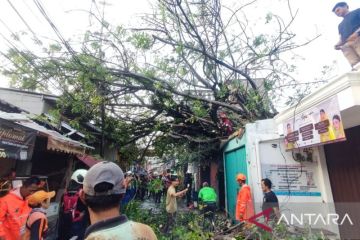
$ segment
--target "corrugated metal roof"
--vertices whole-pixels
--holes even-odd
[[[1,111],[0,112],[0,118],[5,119],[11,121],[26,121],[30,119],[26,116],[26,115],[18,113],[9,113]]]
[[[38,134],[43,136],[48,137],[48,150],[60,151],[65,152],[77,154],[84,154],[86,149],[95,149],[92,147],[77,141],[71,139],[66,137],[55,131],[46,128],[40,125],[33,121],[27,116],[23,114],[0,112],[0,118],[7,120],[12,121],[20,125],[36,130]]]
[[[87,166],[91,167],[97,163],[104,160],[98,159],[97,159],[94,157],[90,155],[77,155],[76,157],[81,161],[87,165]]]
[[[20,113],[24,112],[25,113],[29,113],[29,112],[18,107],[2,99],[0,99],[0,110],[2,111],[14,113]]]

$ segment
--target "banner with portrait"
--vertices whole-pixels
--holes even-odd
[[[285,142],[286,150],[290,150],[296,148],[300,148],[331,143],[346,140],[343,124],[339,108],[338,98],[335,96],[313,107],[310,109],[295,115],[294,118],[288,119],[283,125],[285,136]]]

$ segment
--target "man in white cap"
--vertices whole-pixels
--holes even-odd
[[[146,225],[128,220],[126,216],[120,214],[120,202],[125,192],[124,181],[124,174],[119,166],[112,162],[103,161],[91,167],[85,177],[81,197],[88,207],[90,215],[91,226],[87,228],[85,235],[85,240],[99,240],[103,239],[122,240],[133,240],[137,239],[150,240],[156,240],[157,238],[152,229]]]

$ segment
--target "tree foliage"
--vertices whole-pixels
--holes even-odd
[[[216,156],[220,142],[227,134],[219,115],[222,111],[237,129],[254,120],[272,117],[277,112],[273,104],[290,88],[301,86],[291,76],[294,66],[283,60],[283,54],[309,43],[295,44],[295,34],[289,30],[295,15],[286,21],[274,14],[269,14],[263,17],[261,27],[254,27],[246,16],[247,10],[255,1],[243,4],[235,9],[222,5],[221,0],[157,0],[154,13],[145,16],[141,25],[134,27],[114,26],[105,21],[104,16],[90,12],[91,18],[96,20],[97,25],[85,32],[80,44],[64,39],[46,14],[41,11],[58,36],[58,42],[52,42],[38,54],[25,49],[11,48],[6,55],[11,65],[6,67],[3,73],[11,78],[14,85],[27,90],[55,90],[61,92],[60,110],[80,122],[93,121],[122,146],[144,139],[149,146],[154,145],[159,155],[176,151],[183,153],[185,145],[188,153],[183,161],[191,161],[195,158],[206,159]]]

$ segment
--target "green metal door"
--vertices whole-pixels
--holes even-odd
[[[225,160],[226,182],[227,205],[227,207],[229,216],[234,219],[235,217],[235,210],[237,194],[239,189],[239,186],[236,180],[237,173],[244,173],[247,177],[247,168],[246,157],[245,146],[242,147],[237,149],[233,151],[227,152],[225,154]]]

